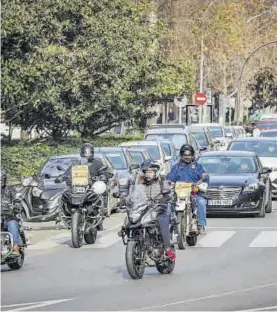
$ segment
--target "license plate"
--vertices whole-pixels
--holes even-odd
[[[232,200],[209,200],[208,203],[208,205],[221,206],[232,206],[233,202]]]
[[[86,189],[85,187],[75,187],[76,193],[85,193]]]

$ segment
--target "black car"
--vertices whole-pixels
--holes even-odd
[[[271,186],[272,196],[275,200],[277,197],[277,138],[273,137],[250,137],[246,138],[237,138],[231,141],[228,146],[226,150],[241,151],[250,151],[256,153],[263,167],[267,167],[272,169],[272,173],[270,175],[270,180]]]
[[[272,209],[272,204],[269,175],[272,169],[266,167],[262,167],[257,155],[252,152],[230,151],[215,151],[213,152],[207,152],[199,157],[199,162],[207,171],[210,177],[209,186],[206,194],[207,200],[207,214],[217,214],[221,213],[236,214],[254,214],[260,217],[265,217],[265,212],[269,213]]]
[[[120,190],[121,196],[127,196],[129,192],[129,188],[137,173],[137,171],[140,166],[139,164],[135,163],[130,153],[126,148],[116,147],[95,147],[95,151],[101,153],[111,162],[113,166],[117,171],[119,176],[119,180]]]

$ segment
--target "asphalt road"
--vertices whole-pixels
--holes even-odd
[[[106,220],[105,229],[94,246],[84,246],[80,249],[70,248],[70,232],[65,230],[40,230],[27,232],[33,246],[29,246],[24,266],[20,271],[11,271],[3,265],[1,274],[2,292],[2,311],[105,311],[109,310],[156,311],[242,311],[252,309],[259,311],[272,311],[277,309],[277,202],[273,202],[274,211],[263,219],[247,217],[243,218],[208,218],[207,235],[199,240],[197,246],[178,251],[175,271],[170,275],[160,275],[155,268],[147,268],[143,280],[131,280],[126,270],[124,257],[125,247],[117,236],[118,227],[123,219],[124,214],[116,214]]]

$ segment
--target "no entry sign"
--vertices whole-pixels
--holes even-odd
[[[205,93],[199,92],[200,93],[196,93],[194,97],[194,100],[196,104],[201,105],[205,104],[207,100],[207,97]]]

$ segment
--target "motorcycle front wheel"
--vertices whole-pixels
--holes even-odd
[[[83,224],[82,219],[82,215],[80,211],[79,210],[75,210],[72,216],[71,228],[72,240],[72,244],[74,248],[80,248],[82,245],[83,237],[82,226]]]
[[[178,247],[180,250],[184,250],[186,247],[186,214],[185,214],[182,212],[178,212],[177,217],[178,222],[177,229],[177,241]]]
[[[140,279],[143,277],[145,269],[145,253],[139,241],[133,240],[129,240],[131,241],[128,241],[126,249],[125,258],[127,269],[129,274],[132,279]]]

